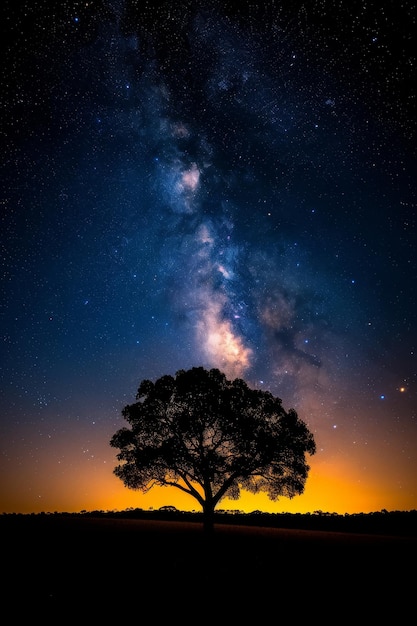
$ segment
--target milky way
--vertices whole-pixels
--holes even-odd
[[[352,3],[348,8],[324,1],[311,3],[197,3],[67,3],[63,6],[37,2],[3,9],[7,31],[3,95],[4,109],[2,327],[2,465],[9,484],[2,487],[2,510],[35,510],[111,508],[152,502],[122,491],[112,474],[114,458],[108,439],[121,424],[120,410],[133,399],[140,381],[197,365],[216,368],[277,394],[286,408],[294,407],[315,433],[318,452],[312,463],[311,491],[294,502],[295,510],[336,509],[341,512],[414,507],[417,503],[415,173],[414,59],[412,45],[415,10],[410,3]]]

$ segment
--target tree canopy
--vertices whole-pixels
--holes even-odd
[[[251,388],[240,377],[230,381],[220,370],[195,367],[188,370],[179,370],[174,376],[166,375],[153,382],[146,379],[140,383],[135,403],[126,406],[121,413],[130,426],[121,428],[111,438],[110,445],[120,450],[116,457],[120,463],[113,471],[128,488],[146,492],[156,485],[177,488],[195,498],[202,508],[206,527],[211,526],[214,509],[222,498],[239,499],[241,489],[254,493],[265,492],[271,500],[277,500],[279,496],[291,497],[303,493],[309,470],[305,455],[315,453],[315,442],[311,432],[293,409],[285,411],[281,400],[267,391]]]

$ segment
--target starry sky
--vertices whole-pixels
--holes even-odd
[[[2,2],[1,171],[1,311],[0,512],[18,512],[144,509],[168,504],[194,511],[196,501],[171,489],[153,489],[146,495],[126,489],[112,473],[117,461],[109,439],[124,423],[120,410],[134,401],[139,382],[195,366],[213,367],[281,397],[285,409],[294,408],[314,434],[317,447],[303,496],[271,502],[266,496],[243,494],[239,501],[222,500],[221,509],[350,513],[417,509],[417,293],[416,224],[415,5],[408,1],[292,0],[259,2],[96,0],[54,2],[38,0],[18,2]]]

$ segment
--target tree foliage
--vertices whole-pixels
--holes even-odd
[[[117,431],[109,443],[118,450],[117,458],[120,463],[113,471],[127,487],[146,492],[155,485],[175,487],[195,498],[201,506],[208,519],[222,498],[239,499],[241,489],[254,493],[265,492],[272,501],[281,496],[291,497],[303,493],[309,470],[305,454],[315,454],[315,442],[312,434],[294,410],[285,411],[281,400],[269,392],[250,388],[243,379],[228,380],[220,370],[195,367],[188,370],[179,370],[175,376],[165,375],[155,381],[143,380],[140,384],[135,402],[123,408],[122,415],[129,425]]]

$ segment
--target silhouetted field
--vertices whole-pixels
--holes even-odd
[[[318,511],[314,513],[269,513],[258,511],[247,513],[236,511],[226,511],[216,510],[215,514],[216,524],[225,524],[279,528],[313,530],[318,530],[406,536],[417,536],[417,510],[405,511],[380,511],[371,513],[347,514],[343,515]],[[184,521],[191,522],[202,521],[202,513],[181,511],[172,506],[165,506],[157,510],[129,509],[121,511],[102,511],[82,512],[81,515],[97,517],[113,517],[127,519],[135,519],[171,521]]]
[[[366,533],[262,526],[217,521],[213,537],[209,541],[205,538],[200,520],[159,518],[156,512],[152,517],[142,518],[119,514],[76,514],[0,515],[0,523],[3,557],[2,614],[13,613],[12,623],[39,618],[45,623],[105,623],[135,619],[135,623],[164,623],[203,624],[207,622],[260,625],[278,622],[317,620],[323,623],[348,623],[363,624],[391,620],[402,624],[414,613],[415,593],[416,535]]]

